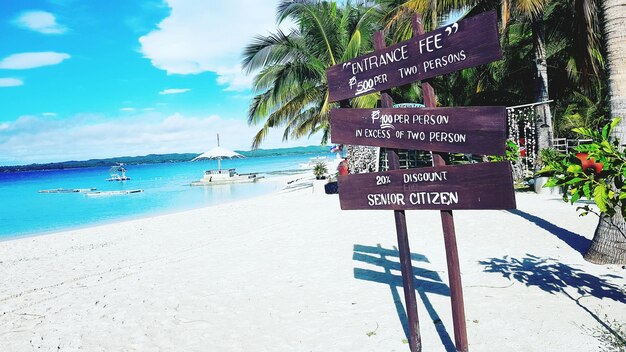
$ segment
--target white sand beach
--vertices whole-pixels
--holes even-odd
[[[311,188],[300,188],[247,200],[202,209],[41,236],[0,242],[0,351],[410,351],[403,328],[403,301],[393,211],[340,211],[337,195],[313,194]],[[553,196],[517,193],[517,211],[455,211],[455,219],[463,284],[470,351],[597,351],[600,343],[593,333],[602,323],[626,318],[626,270],[618,266],[599,266],[583,261],[582,254],[598,222],[594,216],[579,218],[574,207]],[[446,262],[438,211],[407,211],[407,219],[416,282],[423,351],[454,351]]]

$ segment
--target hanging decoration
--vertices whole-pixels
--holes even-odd
[[[536,137],[537,139],[536,113],[533,105],[526,106],[507,108],[508,132],[508,138],[518,145],[520,153],[519,158],[519,166],[522,170],[524,176],[529,176],[533,174],[536,167],[538,154]]]
[[[377,147],[353,145],[347,145],[346,148],[348,160],[348,167],[351,173],[355,174],[378,171],[379,148]]]

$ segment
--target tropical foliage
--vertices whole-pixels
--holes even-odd
[[[621,145],[619,140],[611,137],[613,130],[619,123],[621,119],[613,119],[610,123],[604,126],[600,131],[587,128],[575,128],[574,132],[585,138],[589,138],[593,142],[575,147],[575,151],[567,154],[554,154],[545,160],[545,167],[538,173],[550,175],[545,187],[561,187],[563,191],[563,199],[574,204],[582,198],[595,203],[597,210],[588,203],[583,203],[576,208],[584,215],[594,213],[599,216],[599,224],[591,247],[585,256],[588,260],[599,263],[626,263],[626,223],[624,219],[626,215],[626,153]]]
[[[585,128],[575,128],[574,132],[585,138],[593,139],[591,143],[579,145],[573,149],[576,151],[566,154],[555,154],[549,159],[544,161],[546,165],[538,174],[544,174],[548,173],[552,175],[545,187],[562,187],[564,191],[564,200],[569,201],[573,204],[582,198],[595,201],[600,213],[613,215],[619,210],[623,216],[626,216],[626,154],[620,150],[620,141],[610,139],[613,128],[618,124],[620,119],[614,119],[611,123],[604,126],[601,131]],[[577,209],[583,210],[583,215],[595,211],[586,203]]]
[[[257,72],[254,83],[255,96],[250,104],[249,123],[262,126],[252,144],[257,148],[271,127],[283,129],[283,138],[297,138],[321,131],[323,144],[329,139],[328,112],[332,105],[326,101],[326,68],[372,50],[372,33],[378,29],[385,29],[390,44],[412,37],[411,17],[416,13],[423,14],[425,29],[430,31],[454,16],[471,16],[490,9],[497,9],[500,14],[500,25],[504,59],[491,64],[450,74],[430,80],[437,93],[438,104],[444,106],[479,105],[517,105],[548,98],[537,98],[542,83],[537,80],[537,60],[543,60],[554,116],[554,131],[556,136],[573,138],[571,127],[597,128],[608,121],[607,83],[597,0],[482,0],[385,0],[338,3],[312,0],[291,0],[281,2],[278,9],[278,22],[293,21],[298,27],[287,33],[279,30],[268,36],[257,36],[244,51],[244,68],[249,72]],[[413,102],[422,100],[419,85],[414,84],[392,89],[392,98],[398,102]],[[351,101],[351,106],[370,107],[376,105],[377,94]],[[543,58],[537,58],[537,22],[543,26]]]
[[[378,10],[364,2],[347,2],[343,7],[334,2],[327,2],[304,0],[287,0],[280,3],[278,9],[278,24],[291,21],[297,26],[286,33],[280,29],[268,36],[258,36],[245,48],[243,66],[249,72],[258,72],[254,79],[254,91],[258,93],[252,100],[248,115],[249,123],[263,126],[255,136],[252,145],[256,149],[266,136],[270,128],[279,127],[284,130],[283,139],[296,138],[322,132],[322,144],[329,140],[329,112],[332,105],[328,101],[326,70],[330,66],[343,62],[372,50],[371,38],[378,27]],[[377,100],[365,97],[353,103],[360,106],[375,106]]]
[[[597,0],[384,0],[333,2],[314,0],[283,0],[278,7],[278,23],[293,21],[297,27],[286,33],[280,30],[268,36],[257,36],[244,52],[244,67],[249,72],[257,72],[254,81],[255,96],[249,107],[249,123],[262,126],[253,141],[253,147],[259,147],[271,127],[283,129],[283,139],[296,138],[322,131],[322,143],[326,143],[331,133],[328,120],[330,109],[336,105],[328,103],[325,70],[330,66],[371,51],[373,32],[383,28],[389,44],[410,38],[413,34],[411,17],[416,13],[422,15],[425,30],[432,30],[450,20],[495,9],[499,14],[503,60],[428,80],[437,93],[437,104],[442,106],[497,105],[511,106],[550,99],[554,102],[537,112],[542,122],[537,138],[540,149],[549,146],[552,136],[571,138],[581,133],[590,136],[609,120],[609,100],[613,117],[623,109],[623,75],[626,69],[622,54],[626,45],[623,34],[626,29],[626,17],[618,2],[601,2]],[[621,187],[617,173],[610,179],[604,170],[603,182],[597,176],[574,168],[578,176],[553,182],[574,191],[568,197],[593,197],[607,216],[621,214],[618,191]],[[419,83],[391,89],[392,99],[397,102],[417,102],[423,99]],[[600,139],[604,132],[594,136],[598,150],[579,150],[610,168],[619,161],[598,153],[608,150]],[[373,94],[342,103],[344,107],[374,107],[381,95]],[[617,252],[616,247],[599,248],[595,237],[591,250]],[[596,233],[612,233],[601,220]],[[571,167],[576,161],[569,156],[560,161]],[[626,134],[623,122],[614,129]],[[608,74],[607,67],[611,69],[611,79]],[[616,238],[608,236],[609,243]]]
[[[537,78],[537,60],[543,60],[546,71],[554,115],[555,132],[557,136],[572,137],[571,128],[576,126],[599,127],[607,121],[606,80],[600,37],[599,20],[596,1],[591,0],[561,1],[536,0],[500,1],[467,1],[461,0],[439,1],[417,0],[399,1],[378,1],[389,9],[383,18],[385,26],[389,31],[393,42],[411,38],[411,16],[415,13],[424,14],[424,23],[427,31],[437,27],[432,23],[444,23],[451,14],[471,16],[490,9],[497,9],[500,14],[500,25],[504,59],[490,64],[446,75],[429,81],[437,93],[438,104],[444,106],[477,105],[503,105],[510,106],[548,99],[546,95],[542,97],[537,95],[542,83]],[[411,99],[421,99],[418,85],[393,90],[394,101],[416,101]],[[534,22],[541,22],[545,28],[543,35],[544,59],[537,58],[537,33],[533,29]],[[449,12],[455,9],[461,9],[456,12]]]

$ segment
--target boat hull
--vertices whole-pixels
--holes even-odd
[[[260,177],[249,175],[251,176],[236,176],[225,178],[221,178],[215,177],[207,179],[208,178],[204,178],[198,181],[191,182],[191,186],[206,186],[222,184],[248,183],[258,182],[258,178],[259,179],[264,177]]]
[[[87,193],[84,195],[91,197],[112,196],[125,195],[137,193],[141,193],[144,191],[141,189],[135,189],[133,190],[129,190],[109,191],[99,191]]]

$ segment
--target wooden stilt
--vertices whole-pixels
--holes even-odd
[[[451,210],[440,210],[444,239],[451,296],[451,305],[453,320],[455,344],[457,352],[468,352],[468,344],[461,277],[453,214]],[[427,107],[436,107],[436,102],[434,90],[430,84],[426,82],[421,82],[424,105]],[[415,36],[423,34],[424,31],[420,15],[413,16],[413,30]],[[440,153],[433,153],[433,166],[442,166],[446,164]]]
[[[411,352],[421,352],[422,348],[417,309],[417,305],[414,284],[414,277],[406,223],[405,210],[395,210],[394,213],[398,243],[401,272],[402,276],[406,310],[408,322],[409,337],[408,339]],[[390,170],[399,169],[399,161],[396,149],[389,149],[387,155]],[[374,44],[376,51],[385,47],[384,35],[382,31],[377,31],[374,35]],[[383,92],[381,95],[381,107],[385,108],[389,108],[393,107],[393,102],[391,98],[387,93]]]

